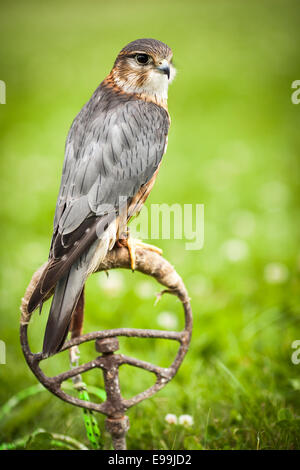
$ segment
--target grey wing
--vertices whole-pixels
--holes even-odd
[[[28,308],[34,309],[76,260],[107,228],[110,222],[117,217],[121,204],[129,204],[140,188],[150,180],[160,164],[165,148],[169,124],[168,114],[164,109],[152,103],[148,103],[141,100],[131,100],[117,105],[103,111],[83,109],[72,125],[67,141],[63,172],[54,221],[54,229],[49,259],[49,265]]]
[[[118,208],[119,198],[129,199],[134,196],[142,185],[148,182],[159,165],[164,151],[169,124],[168,116],[165,110],[151,103],[138,100],[128,102],[107,112],[103,118],[102,113],[93,120],[85,136],[81,151],[76,151],[72,135],[77,129],[72,129],[66,148],[66,161],[57,206],[54,223],[54,231],[58,227],[59,233],[63,235],[69,234],[78,228],[83,221],[90,215],[101,216],[105,213]]]

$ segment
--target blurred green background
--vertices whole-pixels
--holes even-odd
[[[155,397],[129,411],[131,426],[127,442],[130,449],[299,449],[300,366],[292,363],[292,342],[300,338],[299,323],[299,187],[300,105],[291,104],[292,82],[300,78],[299,55],[299,23],[300,5],[298,1],[227,0],[126,2],[79,1],[2,1],[0,16],[0,79],[7,83],[7,104],[0,106],[1,204],[1,249],[0,338],[7,346],[6,365],[0,365],[0,405],[25,388],[37,383],[21,353],[18,334],[20,301],[33,272],[47,259],[56,199],[60,181],[66,135],[73,119],[98,85],[108,73],[119,50],[130,41],[144,36],[160,39],[172,47],[178,74],[169,91],[169,109],[172,120],[168,149],[156,185],[147,203],[205,204],[205,244],[201,251],[185,251],[185,240],[154,240],[183,278],[191,296],[194,316],[194,331],[190,350],[176,378]],[[85,332],[111,327],[182,328],[182,314],[179,302],[167,296],[154,306],[155,294],[160,287],[136,272],[113,272],[107,281],[104,273],[95,275],[88,281]],[[88,445],[80,411],[45,392],[23,401],[3,416],[0,425],[0,442],[8,443],[30,434],[38,428],[69,435]],[[177,348],[160,340],[136,340],[121,340],[122,352],[166,366],[171,362]],[[153,383],[153,376],[127,368],[121,369],[122,392],[127,398]],[[40,318],[35,312],[31,327],[31,345],[39,350],[47,314],[46,307]],[[167,413],[192,415],[192,426],[172,425],[164,421]],[[58,356],[48,367],[49,374],[68,367],[67,358]],[[102,386],[97,373],[85,377],[89,384]],[[82,360],[93,357],[93,346],[82,350]],[[104,432],[104,418],[98,417],[100,428]],[[104,435],[105,446],[109,446],[108,436]]]

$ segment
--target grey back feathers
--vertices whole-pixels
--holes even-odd
[[[127,204],[151,178],[159,166],[165,147],[169,124],[168,114],[163,108],[151,102],[144,101],[133,95],[118,92],[103,82],[97,89],[75,119],[67,137],[62,177],[55,213],[53,234],[48,264],[28,304],[29,313],[43,303],[43,299],[56,286],[45,336],[44,347],[44,354],[53,353],[59,348],[67,332],[72,314],[82,290],[90,261],[97,246],[97,238],[106,231],[109,225],[118,215],[120,197]]]
[[[128,99],[128,95],[121,95],[115,96],[116,92],[108,88],[100,86],[96,91],[91,99],[79,114],[73,123],[67,141],[64,168],[54,221],[54,231],[58,226],[60,234],[65,235],[75,230],[90,213],[100,216],[107,212],[109,208],[117,208],[120,195],[128,200],[135,195],[140,187],[149,181],[161,161],[168,131],[169,123],[166,111],[153,103],[146,102],[140,99]]]

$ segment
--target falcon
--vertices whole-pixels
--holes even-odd
[[[43,342],[43,353],[46,357],[60,350],[68,333],[72,318],[79,307],[83,305],[84,285],[89,275],[94,272],[115,244],[125,242],[130,252],[132,270],[135,266],[135,243],[130,235],[124,238],[130,219],[139,213],[155,182],[167,144],[167,139],[170,122],[167,105],[168,86],[175,75],[175,69],[172,63],[172,50],[163,42],[152,39],[139,39],[130,43],[121,50],[110,73],[98,87],[73,121],[66,142],[61,182],[55,211],[53,232],[48,261],[28,303],[28,314],[38,307],[42,308],[44,302],[53,292],[53,296]]]

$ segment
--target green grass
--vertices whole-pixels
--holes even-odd
[[[291,362],[292,342],[300,337],[299,328],[299,191],[300,107],[291,103],[291,83],[299,78],[299,3],[295,1],[166,1],[134,2],[46,2],[28,1],[2,2],[0,24],[0,77],[7,85],[7,105],[0,105],[1,245],[0,338],[7,346],[7,365],[0,365],[0,406],[21,391],[38,383],[25,363],[20,349],[18,331],[20,300],[35,269],[47,259],[53,218],[62,165],[65,139],[73,118],[111,68],[115,56],[126,43],[139,37],[154,37],[166,42],[173,48],[178,74],[169,92],[169,108],[172,119],[168,149],[156,185],[146,204],[202,203],[205,207],[205,244],[201,251],[185,251],[185,240],[154,240],[184,279],[192,300],[194,327],[190,350],[175,379],[155,397],[140,404],[129,411],[131,426],[128,436],[128,448],[136,449],[299,449],[300,392],[299,367]],[[84,331],[117,327],[159,328],[159,314],[166,311],[174,314],[182,325],[180,304],[168,295],[154,307],[155,294],[160,288],[137,273],[121,272],[112,289],[105,283],[105,273],[95,275],[88,281],[86,314]],[[56,435],[68,436],[89,447],[81,410],[64,403],[45,391],[18,402],[0,421],[0,442],[34,448],[49,448],[68,444]],[[125,340],[121,341],[122,352],[165,366],[170,364],[176,349],[160,340]],[[122,391],[127,398],[154,383],[151,375],[126,368],[121,372]],[[45,309],[42,316],[34,315],[30,337],[33,347],[40,348],[47,314]],[[194,423],[190,428],[167,424],[163,418],[168,413],[193,415]],[[68,367],[66,359],[58,359],[49,363],[49,373]],[[102,379],[94,372],[84,378],[92,386],[102,386]],[[104,417],[98,419],[105,449],[111,445],[104,429]],[[279,263],[279,283],[270,282],[275,274],[271,263]],[[93,357],[93,347],[83,350],[83,359]],[[232,261],[238,249],[239,259]]]

